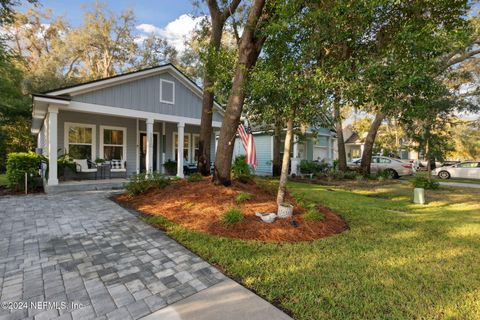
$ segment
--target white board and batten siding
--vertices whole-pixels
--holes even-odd
[[[272,162],[273,158],[272,147],[272,136],[268,135],[254,135],[254,139],[257,153],[257,169],[255,172],[256,175],[272,175]],[[238,137],[235,141],[233,159],[239,155],[245,155],[245,151],[241,142]]]

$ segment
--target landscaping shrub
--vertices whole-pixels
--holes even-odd
[[[347,179],[355,180],[356,179],[360,176],[361,178],[362,176],[360,174],[355,171],[346,171],[344,174],[344,178]]]
[[[228,225],[233,225],[243,220],[244,218],[243,214],[240,209],[236,208],[231,208],[225,212],[222,217],[222,222]]]
[[[232,171],[233,177],[243,183],[248,183],[252,181],[252,175],[250,167],[247,163],[246,161],[246,157],[244,155],[240,155],[235,158],[231,171]]]
[[[320,212],[313,206],[314,207],[309,208],[305,214],[304,213],[304,218],[305,220],[314,221],[323,221],[325,218],[324,214]]]
[[[190,182],[197,182],[202,181],[203,178],[201,174],[197,172],[195,173],[194,173],[189,176],[188,176],[187,180]]]
[[[148,191],[155,188],[160,188],[158,189],[164,188],[169,185],[171,181],[163,175],[158,173],[154,173],[150,174],[140,173],[142,174],[137,174],[133,175],[129,178],[129,182],[126,187],[127,192],[132,195],[137,195]]]
[[[324,162],[320,162],[312,161],[302,160],[299,167],[300,169],[300,173],[305,174],[311,174],[318,175],[326,172],[329,166],[328,163]]]
[[[177,162],[173,161],[169,159],[169,160],[164,163],[164,167],[168,175],[176,175],[177,171]]]
[[[236,203],[239,204],[249,200],[252,198],[252,194],[251,194],[247,192],[240,192],[236,197]]]
[[[33,152],[19,152],[17,153],[12,153],[8,154],[6,167],[7,171],[7,178],[9,182],[10,187],[16,190],[23,189],[24,185],[25,174],[26,172],[28,177],[27,180],[28,184],[34,188],[37,186],[38,177],[40,177],[39,171],[42,161],[46,161],[46,158]]]
[[[411,182],[412,186],[416,188],[433,189],[438,189],[440,185],[440,184],[432,179],[431,179],[424,177],[415,177]]]

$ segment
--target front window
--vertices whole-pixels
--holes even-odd
[[[183,154],[184,162],[187,162],[187,164],[190,160],[190,135],[186,134],[184,136],[184,147]],[[178,134],[176,133],[174,133],[174,149],[173,147],[174,152],[173,159],[174,157],[175,161],[178,161]]]
[[[95,129],[93,125],[76,124],[66,123],[66,146],[67,152],[72,158],[77,159],[85,159],[94,160],[94,149],[93,145],[95,133]]]
[[[193,145],[193,151],[194,161],[197,162],[199,157],[199,135],[192,135]]]
[[[102,144],[101,148],[102,154],[102,158],[106,160],[124,160],[126,156],[126,128],[103,127],[102,130]]]

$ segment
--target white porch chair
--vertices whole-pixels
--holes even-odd
[[[75,165],[76,172],[77,174],[82,173],[95,173],[95,181],[97,178],[97,171],[98,173],[97,165],[93,162],[87,159],[74,159],[73,161]]]
[[[111,178],[111,173],[123,173],[125,174],[125,178],[127,178],[127,165],[126,161],[124,161],[117,159],[114,159],[110,160],[110,165],[109,178]]]

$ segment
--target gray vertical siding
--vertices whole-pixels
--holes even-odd
[[[138,110],[162,114],[200,119],[201,118],[202,102],[200,97],[169,73],[165,73],[132,81],[74,96],[71,100],[82,102],[129,109]],[[174,82],[175,92],[174,104],[164,103],[160,102],[160,79],[162,79]],[[214,117],[214,121],[222,121],[222,116],[215,112]]]

